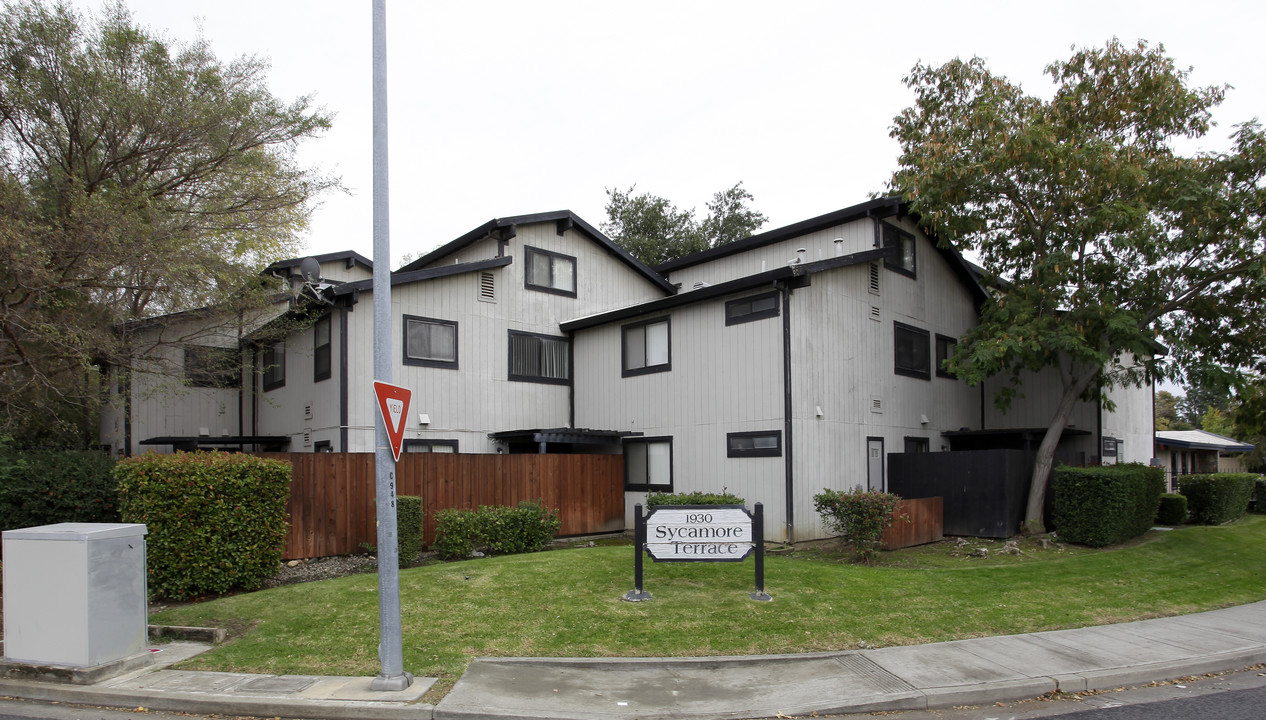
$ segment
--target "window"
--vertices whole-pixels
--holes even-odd
[[[957,340],[947,336],[936,334],[936,373],[938,377],[954,378],[956,376],[945,367],[946,362],[952,357],[955,351]]]
[[[323,315],[314,325],[314,348],[313,361],[314,383],[331,378],[331,350],[332,346],[331,335],[331,315]]]
[[[622,326],[623,377],[671,370],[670,327],[669,318],[665,317]]]
[[[454,439],[407,439],[403,441],[403,452],[410,453],[456,453],[458,448],[458,441]]]
[[[263,374],[262,378],[263,390],[268,391],[285,386],[285,341],[279,340],[263,348],[262,353],[261,365]]]
[[[727,457],[735,458],[742,457],[776,457],[781,456],[781,431],[740,432],[727,434]]]
[[[509,380],[561,384],[570,384],[570,343],[568,338],[509,331]]]
[[[930,380],[930,360],[929,356],[930,334],[926,331],[894,321],[895,370],[895,374]]]
[[[904,452],[909,453],[925,453],[929,452],[930,446],[930,442],[928,438],[924,437],[904,437]]]
[[[434,319],[404,315],[404,352],[403,365],[449,368],[457,368],[457,323]]]
[[[184,371],[186,380],[190,386],[212,388],[235,388],[240,386],[240,367],[235,349],[226,347],[216,347],[192,345],[186,345],[184,351]]]
[[[913,235],[891,225],[884,224],[882,233],[883,247],[898,247],[897,256],[885,258],[884,263],[887,268],[912,277],[916,277],[916,260],[915,239]]]
[[[777,291],[771,291],[763,294],[727,301],[725,305],[726,325],[731,325],[749,322],[779,315],[779,296]]]
[[[333,453],[332,442],[328,440],[314,442],[313,451],[316,453]]]
[[[624,442],[625,465],[625,489],[631,491],[659,491],[672,492],[672,438],[668,437],[628,439]]]
[[[529,247],[526,247],[527,262],[525,272],[525,286],[530,289],[573,297],[576,297],[576,261],[573,257]]]

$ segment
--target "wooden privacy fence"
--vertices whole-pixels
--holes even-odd
[[[435,512],[442,509],[474,509],[481,505],[515,505],[521,501],[543,500],[546,506],[559,510],[561,536],[623,531],[624,523],[623,460],[621,455],[485,454],[406,453],[396,465],[397,494],[423,497],[424,540],[428,545],[435,539]],[[293,467],[289,512],[290,526],[283,555],[287,559],[333,556],[361,552],[377,543],[376,514],[376,477],[373,453],[259,453],[263,456],[289,460]]]
[[[909,499],[903,498],[893,516],[899,518],[903,516],[909,519],[897,519],[883,535],[881,547],[886,550],[892,550],[940,541],[943,537],[943,521],[944,503],[941,497]]]

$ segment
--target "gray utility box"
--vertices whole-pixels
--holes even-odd
[[[4,657],[7,661],[90,668],[144,652],[147,640],[146,526],[142,524],[92,523],[64,523],[3,532]]]

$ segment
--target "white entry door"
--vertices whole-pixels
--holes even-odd
[[[872,491],[886,492],[886,481],[884,447],[884,438],[872,438],[867,438],[867,467],[868,489]]]

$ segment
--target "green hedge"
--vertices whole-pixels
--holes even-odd
[[[1259,514],[1266,514],[1266,476],[1259,476],[1255,482],[1255,496],[1253,511]]]
[[[1244,473],[1219,473],[1215,474],[1181,476],[1178,481],[1180,492],[1187,497],[1191,524],[1215,525],[1229,523],[1245,515],[1258,477],[1254,474]]]
[[[723,488],[722,493],[715,493],[695,492],[678,494],[662,492],[652,492],[648,494],[645,504],[647,510],[657,506],[672,505],[746,505],[746,501],[742,498],[729,493]]]
[[[68,522],[119,522],[117,484],[113,475],[114,460],[104,453],[93,451],[22,451],[14,449],[10,438],[0,438],[0,531]]]
[[[1185,523],[1188,515],[1188,505],[1186,497],[1180,494],[1164,493],[1161,497],[1156,519],[1157,524],[1167,526],[1179,525]]]
[[[290,491],[291,467],[288,462],[239,454],[213,452],[164,455],[153,454],[122,460],[115,466],[124,521],[147,524],[149,591],[153,596],[180,600],[237,589],[255,589],[279,570],[287,529],[286,506]]]
[[[517,507],[501,506],[482,506],[477,510],[442,509],[436,513],[436,540],[432,547],[442,559],[459,559],[469,557],[476,549],[494,555],[523,553],[539,551],[547,545],[561,526],[557,511],[545,507],[541,501],[523,501]]]
[[[423,544],[423,509],[422,498],[417,496],[397,496],[397,515],[398,561],[399,567],[410,567],[416,563],[421,552]]]
[[[1156,517],[1164,487],[1164,472],[1162,468],[1135,464],[1118,464],[1100,467],[1078,468],[1062,466],[1055,469],[1051,485],[1053,496],[1052,517],[1062,540],[1094,547],[1112,545],[1141,535],[1151,528]]]

